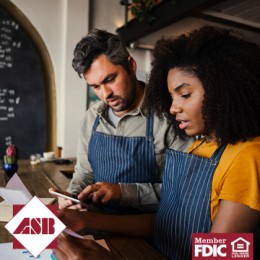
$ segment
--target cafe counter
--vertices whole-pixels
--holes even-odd
[[[65,190],[70,182],[75,164],[75,160],[71,159],[72,163],[70,164],[56,164],[53,162],[42,162],[36,165],[31,165],[29,160],[18,160],[19,165],[18,172],[19,177],[33,196],[45,198],[52,197],[47,190],[51,187],[61,190]],[[106,242],[112,252],[120,257],[120,259],[164,259],[152,246],[143,239],[99,232],[97,233],[98,239],[103,238]],[[0,243],[12,242],[12,235],[4,228],[6,222],[0,222]],[[0,187],[5,187],[8,179],[4,171],[0,168]],[[0,200],[2,200],[1,196]]]

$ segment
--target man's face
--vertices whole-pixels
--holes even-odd
[[[101,54],[94,60],[91,66],[84,75],[84,77],[90,87],[92,87],[94,91],[98,98],[107,104],[111,107],[116,116],[122,116],[134,108],[139,104],[139,94],[137,81],[135,75],[136,65],[133,59],[129,57],[130,73],[127,73],[124,68],[120,65],[115,65],[110,62],[104,54]]]

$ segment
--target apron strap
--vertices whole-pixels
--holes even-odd
[[[95,120],[93,125],[92,132],[96,132],[97,127],[99,123],[100,116],[98,114]]]
[[[151,140],[153,140],[153,128],[154,118],[153,113],[151,109],[148,110],[147,119],[146,133],[146,137],[150,139]]]
[[[222,146],[218,147],[211,157],[210,159],[212,160],[219,161],[226,147],[226,145],[220,145]]]

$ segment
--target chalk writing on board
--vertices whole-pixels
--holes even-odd
[[[13,40],[14,31],[19,30],[19,26],[15,21],[7,20],[2,20],[0,24],[0,69],[8,68],[12,68],[13,66],[13,58],[12,54],[13,48],[21,48],[21,41],[14,39]]]
[[[27,159],[31,154],[42,153],[46,151],[47,143],[47,110],[47,92],[45,86],[46,85],[45,68],[41,53],[41,48],[35,40],[33,35],[36,34],[32,26],[23,26],[27,24],[25,17],[14,16],[0,4],[0,160],[4,156],[6,148],[9,144],[15,144],[19,150],[19,159]]]
[[[10,136],[6,136],[5,139],[5,145],[8,146],[12,144],[12,137]]]
[[[16,96],[15,91],[14,89],[0,89],[0,121],[6,121],[15,118],[15,108],[19,105],[20,101],[20,97],[18,96]]]

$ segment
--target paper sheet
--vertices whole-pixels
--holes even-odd
[[[17,204],[27,204],[32,198],[32,196],[17,174],[14,174],[7,184],[6,187],[0,187],[0,196],[5,199],[4,200],[4,201],[0,203],[0,221],[8,222],[12,217],[12,205]],[[55,199],[53,198],[39,198],[41,199],[43,203],[47,205],[52,203]]]
[[[35,258],[25,249],[13,249],[13,244],[11,243],[0,243],[0,259],[3,260],[25,260],[34,259],[47,260],[51,260],[56,259],[52,257],[52,250],[50,249],[46,249],[36,258]],[[100,244],[100,245],[109,250],[109,249],[104,239],[101,240],[96,240],[96,242]]]
[[[71,230],[66,228],[63,232],[72,236],[83,239],[87,239],[94,240],[94,237],[92,235],[88,235],[82,236]],[[95,240],[96,242],[105,248],[110,251],[110,250],[105,240],[103,239],[98,239],[100,240]]]
[[[46,249],[36,258],[32,257],[32,255],[25,249],[13,249],[13,244],[11,243],[0,243],[0,259],[3,260],[26,260],[33,259],[48,260],[52,260],[51,256],[52,254],[52,250],[50,249]]]
[[[8,182],[6,186],[7,189],[10,189],[23,191],[27,198],[30,200],[32,199],[32,196],[17,174],[16,172]]]
[[[1,202],[0,203],[0,221],[5,222],[9,222],[13,216],[13,205],[7,202],[8,201],[3,201]],[[45,205],[49,205],[53,203],[55,200],[55,198],[39,198]]]
[[[25,186],[22,182],[16,172],[8,182],[6,186],[7,187],[0,187],[0,196],[4,198],[8,203],[13,204],[27,204],[32,198],[32,196]]]
[[[5,188],[1,187],[0,188],[0,196],[5,199],[8,203],[13,205],[14,204],[27,204],[30,200],[24,192],[20,190],[10,189]]]

